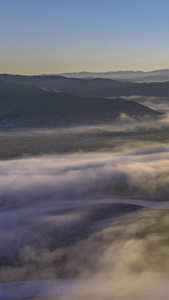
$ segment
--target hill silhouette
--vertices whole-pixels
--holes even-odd
[[[86,97],[121,97],[134,95],[149,96],[169,96],[169,82],[146,83],[124,82],[110,79],[96,78],[88,79],[68,78],[61,76],[52,76],[48,75],[42,76],[26,76],[18,75],[0,74],[0,79],[6,80],[12,82],[25,84],[37,86],[45,89],[58,91]]]
[[[2,80],[0,80],[0,123],[2,126],[10,122],[15,126],[23,125],[26,126],[66,126],[90,123],[100,123],[113,122],[122,112],[133,117],[141,117],[145,115],[149,115],[154,118],[159,116],[162,114],[143,105],[123,99],[88,98],[73,95],[64,93],[59,93],[54,91],[50,91],[34,86],[13,83]]]

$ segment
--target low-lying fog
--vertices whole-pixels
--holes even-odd
[[[10,281],[57,278],[81,279],[90,281],[80,293],[69,295],[68,299],[92,299],[93,295],[99,299],[151,299],[159,299],[159,294],[163,300],[169,290],[167,283],[169,276],[169,210],[148,208],[143,209],[144,204],[135,205],[134,199],[143,199],[159,201],[167,201],[169,196],[169,144],[122,153],[78,153],[63,155],[53,155],[3,161],[0,162],[0,203],[1,207],[0,220],[1,224],[0,233],[1,246],[0,251],[0,281]],[[133,204],[112,204],[107,202],[106,198],[119,200],[125,198],[133,199]],[[83,204],[87,201],[87,205]]]
[[[160,137],[157,132],[158,143],[153,144],[150,140],[146,143],[139,141],[127,148],[125,143],[120,145],[111,152],[97,151],[90,152],[82,151],[72,153],[22,157],[17,159],[0,161],[0,267],[0,282],[45,279],[61,279],[80,280],[64,299],[77,300],[95,298],[99,300],[107,299],[134,300],[167,299],[169,291],[168,283],[169,275],[169,144],[160,142]],[[79,127],[68,129],[59,129],[57,134],[93,132],[98,130],[107,131],[140,131],[165,128],[169,126],[168,114],[158,120],[152,120],[146,116],[138,121],[121,113],[115,127],[108,125],[104,127]],[[25,134],[32,136],[41,134],[48,135],[49,131],[31,130]],[[45,295],[55,295],[55,288],[50,288]],[[162,111],[169,112],[167,99]],[[149,101],[149,107],[154,100],[146,98],[137,101]],[[24,134],[21,130],[20,133],[13,132],[13,137],[20,135]],[[7,137],[11,131],[0,134]]]
[[[162,201],[168,200],[169,192],[168,179],[169,181],[169,144],[165,144],[160,146],[143,150],[134,150],[127,153],[78,153],[73,154],[44,156],[4,161],[0,161],[0,203],[2,208],[8,205],[24,205],[28,203],[41,201],[48,201],[52,199],[77,199],[117,197],[130,198],[128,197]]]

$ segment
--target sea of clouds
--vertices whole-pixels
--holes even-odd
[[[140,147],[123,149],[123,144],[119,152],[109,152],[77,153],[61,155],[48,155],[0,161],[0,256],[0,282],[27,280],[48,279],[81,280],[69,294],[64,299],[76,300],[91,299],[95,298],[99,300],[113,299],[124,300],[155,300],[159,299],[166,300],[169,292],[168,282],[169,278],[169,213],[168,209],[143,208],[145,204],[136,206],[134,200],[144,200],[160,202],[169,200],[169,144],[158,144],[144,147],[139,143]],[[121,127],[133,131],[141,128],[165,128],[168,123],[167,115],[156,122],[146,118],[138,122],[122,114],[118,121]],[[121,204],[120,199],[128,199],[133,200],[133,204]],[[116,199],[117,204],[110,204],[106,199]],[[55,293],[54,287],[45,294]]]
[[[169,145],[167,144],[141,150],[134,150],[127,153],[83,153],[35,157],[5,161],[0,161],[0,203],[1,207],[16,205],[24,206],[29,203],[34,203],[52,200],[71,199],[111,198],[115,197],[148,199],[161,201],[169,199]]]

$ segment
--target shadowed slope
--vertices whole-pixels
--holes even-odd
[[[123,112],[130,116],[141,117],[145,115],[149,115],[152,117],[157,117],[162,114],[140,104],[122,99],[87,98],[63,93],[59,93],[52,91],[48,91],[35,86],[26,85],[13,83],[1,80],[0,83],[0,117],[1,125],[6,124],[3,122],[17,122],[17,125],[21,124],[27,126],[33,126],[40,125],[44,126],[69,125],[89,123],[102,123],[111,122],[114,120]]]
[[[8,81],[25,84],[33,85],[53,90],[69,93],[82,96],[93,97],[114,97],[135,95],[152,96],[169,96],[169,82],[144,83],[124,82],[108,79],[98,78],[88,79],[68,78],[61,76],[52,76],[48,75],[42,76],[25,76],[17,75],[1,74],[0,79],[8,80]]]

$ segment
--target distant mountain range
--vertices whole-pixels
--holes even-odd
[[[39,87],[15,83],[3,80],[0,80],[0,127],[13,126],[64,126],[99,123],[112,123],[122,112],[133,117],[142,117],[145,115],[149,115],[155,118],[161,115],[160,113],[140,104],[122,99],[89,98],[82,97],[64,93],[60,93],[53,91],[45,90]],[[21,76],[20,78],[25,78]]]
[[[161,69],[163,70],[158,70],[146,72],[140,71],[118,71],[102,72],[96,73],[98,72],[82,72],[64,73],[60,73],[54,75],[59,75],[71,78],[104,78],[118,80],[141,82],[160,82],[169,81],[169,69]]]
[[[168,96],[169,98],[169,82],[145,83],[139,83],[119,81],[110,79],[96,78],[89,79],[69,78],[61,76],[53,76],[49,75],[43,76],[27,76],[4,74],[0,74],[0,79],[6,80],[6,81],[25,84],[37,86],[45,89],[68,93],[81,96],[90,97],[122,97],[134,95],[149,96],[159,96],[157,97]]]

